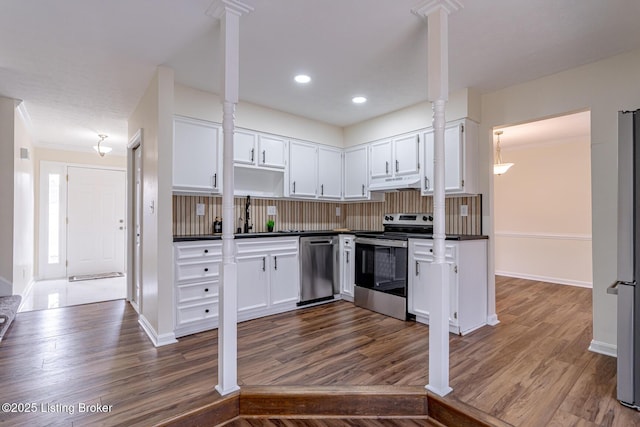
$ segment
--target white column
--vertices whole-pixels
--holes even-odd
[[[460,8],[461,4],[456,0],[430,0],[412,11],[417,15],[426,18],[428,29],[428,98],[433,104],[434,152],[434,191],[433,195],[434,219],[434,261],[428,268],[425,277],[428,282],[428,297],[431,302],[429,317],[429,383],[425,388],[443,397],[453,390],[449,385],[449,310],[450,304],[449,277],[450,265],[445,262],[445,154],[444,145],[445,123],[445,109],[448,96],[448,14]]]
[[[223,187],[222,208],[223,212],[222,257],[223,262],[219,292],[218,360],[218,383],[215,388],[223,396],[240,389],[237,383],[237,265],[235,261],[234,229],[234,196],[233,148],[235,121],[235,109],[238,101],[239,83],[239,30],[240,16],[253,10],[250,6],[245,5],[235,0],[216,0],[206,13],[221,20],[220,35],[222,40],[223,94]]]

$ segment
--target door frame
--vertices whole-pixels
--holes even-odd
[[[66,262],[67,258],[67,227],[68,207],[67,202],[68,194],[67,176],[69,167],[106,170],[125,171],[125,168],[114,166],[104,166],[92,164],[59,162],[57,161],[41,160],[38,166],[39,181],[38,194],[38,216],[37,241],[38,245],[37,252],[37,280],[61,279],[67,276]],[[59,214],[58,229],[59,242],[58,246],[59,256],[59,265],[50,268],[47,263],[48,253],[49,219],[48,203],[49,185],[47,178],[50,172],[58,171],[63,178],[59,181],[60,209]],[[128,252],[125,243],[125,260]],[[125,269],[128,265],[125,261]]]
[[[135,153],[136,149],[140,150],[142,159],[144,160],[143,144],[143,129],[138,129],[138,131],[132,136],[127,145],[127,176],[126,199],[127,204],[126,227],[128,231],[126,234],[126,253],[131,255],[126,257],[127,279],[127,299],[138,314],[142,314],[142,304],[143,284],[141,271],[136,271],[135,264],[135,259],[137,255],[135,244],[136,240],[136,229],[135,225],[136,217],[136,201],[141,213],[143,212],[143,197],[135,198],[136,187],[135,166]],[[136,301],[136,277],[140,276],[140,298]],[[144,195],[144,179],[140,182],[141,189],[140,194]],[[144,161],[140,164],[141,170],[141,175],[144,176]],[[141,239],[143,234],[143,221],[141,221],[140,228]],[[141,255],[138,264],[142,270],[143,261]],[[141,246],[143,245],[143,241],[141,240]]]

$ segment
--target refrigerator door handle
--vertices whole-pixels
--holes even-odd
[[[618,280],[613,283],[607,288],[607,294],[616,295],[618,295],[619,291],[618,285],[636,286],[636,282],[627,282]]]
[[[618,281],[615,281],[614,283],[610,285],[607,289],[607,294],[616,295],[618,295],[618,285],[622,282]]]

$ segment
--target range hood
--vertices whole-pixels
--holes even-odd
[[[395,177],[377,180],[369,184],[369,191],[374,192],[391,192],[405,190],[420,190],[420,177],[415,175],[410,175],[412,176]]]

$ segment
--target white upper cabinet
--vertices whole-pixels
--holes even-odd
[[[342,196],[343,156],[342,150],[319,145],[318,150],[318,198],[323,199],[335,199],[340,200]]]
[[[419,134],[412,134],[393,139],[394,157],[394,174],[397,176],[401,176],[418,174],[420,171],[420,143]]]
[[[386,141],[375,142],[370,144],[370,167],[372,179],[391,177],[393,173],[392,168],[393,149],[391,140],[384,140]]]
[[[368,177],[367,146],[360,146],[352,148],[346,149],[344,153],[344,200],[365,200],[369,198],[368,181]]]
[[[222,155],[221,132],[221,127],[213,123],[179,116],[175,116],[174,121],[173,166],[173,190],[178,192],[201,193],[219,193],[222,187],[221,164]]]
[[[234,135],[234,162],[235,166],[242,165],[278,169],[285,169],[286,149],[287,143],[286,139],[277,136],[259,133],[243,129],[236,129]]]
[[[257,134],[251,131],[247,131],[239,129],[236,129],[234,135],[234,163],[237,165],[241,164],[246,165],[256,165],[256,148]]]
[[[445,129],[445,193],[450,194],[477,194],[478,190],[477,162],[478,146],[478,124],[467,119],[448,123]],[[434,187],[434,138],[433,129],[425,132],[424,162],[425,166],[421,186],[423,195],[432,195]]]
[[[318,180],[317,167],[318,150],[317,145],[293,140],[289,144],[288,190],[285,195],[298,198],[316,198],[317,194],[317,178]]]
[[[423,151],[419,133],[415,132],[401,135],[385,140],[369,143],[369,156],[370,178],[369,187],[371,191],[380,190],[392,190],[396,188],[419,188],[420,183],[422,155]]]
[[[283,169],[285,168],[286,150],[287,141],[283,138],[264,134],[258,134],[258,158],[257,156],[258,166]]]

